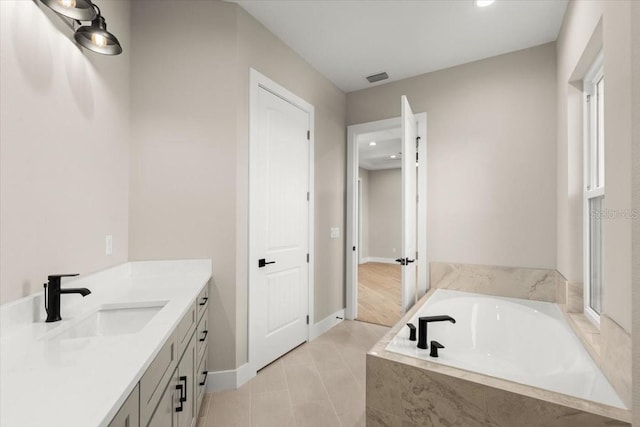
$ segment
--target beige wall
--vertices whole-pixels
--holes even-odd
[[[38,2],[2,0],[0,4],[0,218],[0,302],[6,302],[39,291],[50,273],[90,273],[128,260],[128,185],[130,19],[128,2],[102,2],[101,7],[110,29],[123,44],[124,54],[114,57],[107,57],[76,47],[70,28],[56,15]],[[113,256],[105,256],[105,237],[108,233],[113,236]]]
[[[335,226],[344,227],[345,149],[345,95],[277,39],[253,18],[233,3],[195,1],[166,2],[135,0],[132,7],[134,47],[132,66],[131,232],[130,249],[131,259],[155,259],[204,257],[213,259],[214,275],[210,315],[213,332],[209,358],[211,370],[234,369],[247,361],[248,125],[249,67],[253,67],[315,106],[315,296],[315,321],[319,320],[344,307],[343,239],[329,239],[329,228]]]
[[[211,258],[213,263],[213,279],[211,289],[210,323],[214,325],[209,360],[212,370],[235,368],[235,337],[237,332],[235,305],[237,286],[235,274],[236,256],[236,188],[235,184],[237,147],[235,143],[237,98],[236,6],[217,2],[186,1],[182,2],[137,0],[132,3],[132,34],[131,99],[132,111],[130,245],[130,260],[196,258]]]
[[[402,235],[402,190],[401,169],[389,169],[385,170],[369,170],[369,256],[379,258],[395,259],[401,255]]]
[[[347,123],[354,124],[400,116],[400,95],[407,95],[414,112],[426,112],[428,121],[428,195],[427,221],[429,261],[529,267],[556,268],[556,148],[555,135],[556,53],[554,44],[548,44],[348,94],[347,99]]]
[[[632,34],[632,65],[631,69],[632,83],[632,124],[633,128],[632,143],[632,206],[640,212],[640,2],[632,2],[630,18]],[[640,286],[637,286],[640,282],[640,221],[634,221],[632,235],[632,292],[633,321],[632,332],[633,357],[632,361],[633,371],[632,383],[633,407],[633,415],[634,425],[640,426]]]
[[[558,270],[571,282],[582,282],[582,196],[583,152],[581,91],[569,83],[577,74],[580,78],[581,57],[602,18],[602,43],[604,47],[606,88],[605,99],[605,161],[606,209],[615,212],[629,212],[631,208],[631,64],[630,1],[577,1],[569,4],[558,42],[558,126],[557,130],[558,150],[558,193],[557,197],[558,213]],[[631,220],[627,217],[618,216],[604,221],[604,303],[603,312],[629,332],[631,328]]]
[[[358,176],[360,180],[361,190],[361,218],[362,222],[361,227],[361,233],[362,233],[359,251],[360,261],[370,256],[369,248],[370,244],[370,231],[369,227],[370,219],[369,211],[370,213],[369,192],[370,185],[369,176],[369,171],[360,167],[358,170]]]

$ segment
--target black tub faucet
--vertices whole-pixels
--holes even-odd
[[[75,288],[61,289],[61,277],[71,277],[78,276],[78,274],[60,274],[58,275],[48,275],[48,283],[44,284],[45,292],[45,309],[47,313],[47,317],[46,322],[55,322],[61,320],[60,311],[60,294],[68,294],[77,293],[85,297],[92,292],[86,288]]]
[[[453,323],[456,323],[455,319],[450,316],[446,315],[440,315],[436,316],[427,316],[418,318],[419,323],[418,328],[418,342],[417,347],[423,349],[428,349],[427,340],[427,327],[428,323],[433,322],[449,321]]]

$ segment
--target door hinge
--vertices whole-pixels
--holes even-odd
[[[306,324],[309,325],[309,315],[306,315]]]
[[[587,94],[589,95],[586,95],[586,102],[589,103],[591,98],[591,95]]]
[[[310,256],[308,252],[306,255],[306,260],[308,264],[310,260]]]
[[[306,197],[307,201],[311,200],[310,199],[310,192],[307,192]]]
[[[307,133],[307,140],[310,140],[310,130],[308,130]]]

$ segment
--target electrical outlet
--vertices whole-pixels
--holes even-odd
[[[113,240],[112,235],[106,235],[105,242],[105,251],[108,256],[112,255],[113,251]]]

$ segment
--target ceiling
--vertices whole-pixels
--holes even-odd
[[[482,59],[555,41],[558,35],[567,5],[567,0],[498,0],[488,7],[480,8],[471,0],[228,0],[237,3],[343,91],[350,92]],[[386,70],[390,79],[371,84],[363,77]]]
[[[359,167],[368,170],[377,170],[401,168],[401,152],[402,148],[401,143],[401,129],[398,127],[391,129],[359,134],[357,139],[358,145],[358,155]],[[373,141],[376,145],[370,145]]]

